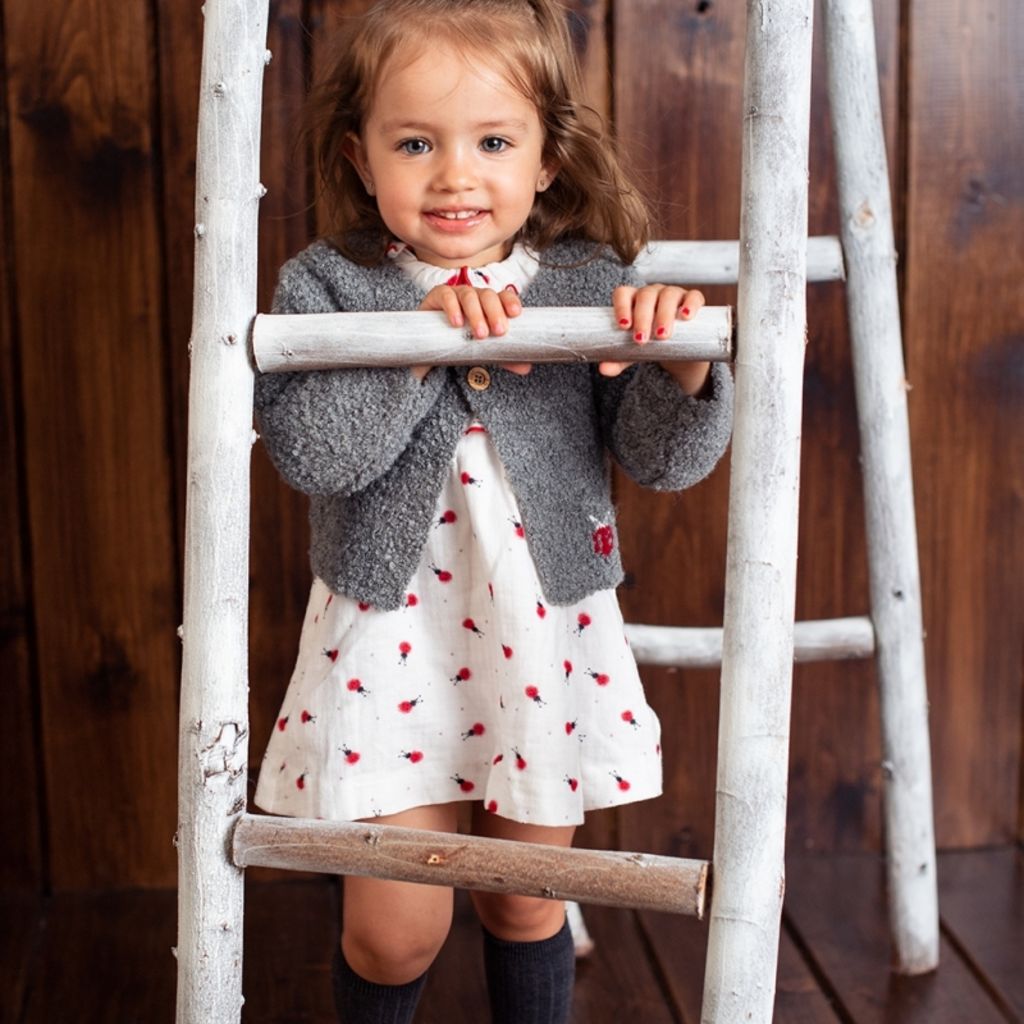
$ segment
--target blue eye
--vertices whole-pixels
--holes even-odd
[[[505,150],[509,145],[508,141],[500,137],[492,136],[483,139],[481,143],[481,148],[487,153],[499,153]]]
[[[409,155],[423,155],[429,151],[429,145],[424,139],[418,138],[402,140],[397,147],[400,151]]]

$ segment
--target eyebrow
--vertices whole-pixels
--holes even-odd
[[[527,122],[516,119],[480,122],[471,127],[477,131],[510,130],[525,133],[528,129]],[[409,121],[391,121],[381,124],[380,131],[387,134],[400,131],[416,131],[429,132],[435,129],[435,125],[423,122]]]

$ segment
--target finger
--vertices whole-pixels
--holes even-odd
[[[451,326],[460,327],[464,325],[464,317],[459,298],[454,289],[448,286],[443,286],[438,298]]]
[[[666,339],[671,337],[676,316],[686,294],[685,289],[675,286],[667,286],[662,289],[657,298],[653,323],[652,327],[653,331],[652,337],[659,339]]]
[[[691,319],[706,304],[704,294],[698,290],[692,289],[686,290],[678,312],[678,318],[686,320]]]
[[[505,363],[507,364],[502,364],[504,368],[515,374],[522,376],[529,374],[532,368],[532,364],[528,363]]]
[[[634,297],[632,326],[633,340],[639,343],[644,343],[650,339],[653,320],[659,294],[663,290],[661,285],[649,285],[640,289]]]
[[[613,290],[612,304],[614,316],[619,327],[625,329],[630,327],[633,322],[633,305],[634,297],[638,289],[630,286],[620,286]]]
[[[617,377],[633,364],[629,362],[614,362],[606,361],[598,364],[598,371],[602,376],[611,377]]]
[[[507,317],[513,318],[519,315],[522,311],[522,303],[518,292],[512,284],[499,293],[499,297],[505,313]]]
[[[507,333],[508,321],[502,300],[498,293],[490,289],[477,289],[477,296],[488,325],[490,335],[501,336]]]
[[[468,286],[463,286],[456,289],[459,303],[466,321],[474,337],[481,339],[486,338],[489,333],[489,327],[486,316],[482,308],[477,290]]]

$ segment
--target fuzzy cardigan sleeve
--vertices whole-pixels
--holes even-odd
[[[629,476],[641,485],[658,490],[682,490],[695,484],[711,472],[727,448],[731,434],[733,405],[733,379],[727,365],[712,364],[710,383],[700,398],[685,395],[674,378],[656,363],[646,362],[635,364],[617,377],[603,377],[593,365],[592,373],[602,437],[607,448]],[[634,267],[624,265],[608,251],[595,256],[591,243],[577,242],[563,244],[554,252],[555,262],[573,268],[557,295],[527,291],[527,301],[540,305],[610,305],[614,288],[623,285],[638,287],[643,283]]]
[[[434,403],[444,384],[444,371],[434,369],[420,383],[407,368],[358,368],[259,375],[256,382],[255,409],[258,427],[273,464],[292,487],[311,495],[357,493],[388,471],[407,446],[413,431]],[[336,269],[346,264],[323,243],[318,243],[283,265],[271,309],[276,313],[336,312],[344,308],[344,284]]]

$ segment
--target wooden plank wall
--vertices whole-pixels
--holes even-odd
[[[190,321],[195,118],[202,24],[199,4],[101,0],[56,6],[0,0],[0,477],[3,545],[0,666],[7,702],[0,724],[0,747],[10,783],[0,797],[7,838],[0,853],[0,886],[28,890],[170,885],[174,882],[175,752],[188,334]],[[1022,591],[1022,377],[1024,178],[1019,126],[1024,94],[1024,15],[1017,0],[879,2],[875,2],[882,93],[895,189],[925,593],[939,841],[947,847],[996,843],[1020,834]],[[574,28],[594,105],[614,116],[619,142],[657,200],[662,237],[735,238],[738,226],[742,4],[702,0],[573,0]],[[816,618],[867,610],[856,434],[841,285],[813,290],[807,371],[798,614]],[[877,703],[869,664],[801,667],[794,702],[790,840],[795,849],[856,851],[880,846]],[[650,495],[617,481],[628,579],[622,603],[634,621],[704,624],[721,621],[726,475],[724,469],[682,497]],[[291,142],[306,77],[336,21],[366,6],[367,0],[279,0],[271,4],[270,46],[275,56],[266,79],[260,301],[266,308],[278,264],[309,239],[318,221],[303,151]],[[646,682],[665,725],[668,799],[597,817],[586,839],[702,856],[711,852],[717,674],[651,671]],[[290,668],[308,584],[304,502],[280,485],[258,445],[254,455],[252,574],[252,758],[258,761]],[[819,44],[812,118],[811,231],[836,231],[829,120]],[[712,301],[733,302],[731,289],[708,289]]]

